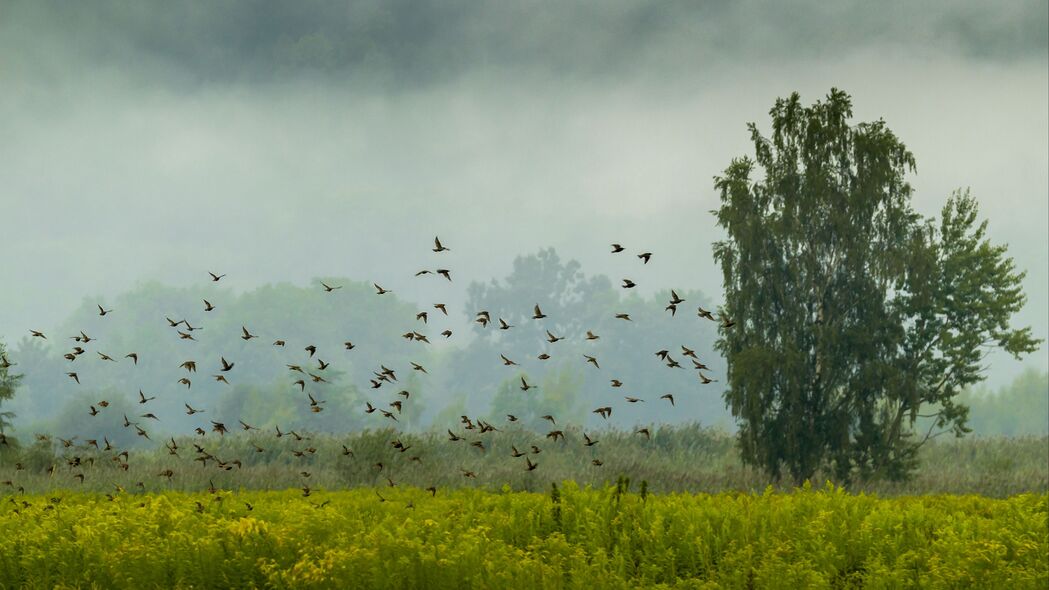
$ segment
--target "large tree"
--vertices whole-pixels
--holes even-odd
[[[1020,286],[1024,273],[1017,272],[1005,249],[985,240],[986,222],[977,223],[977,202],[965,191],[949,196],[938,221],[923,218],[911,208],[912,189],[904,176],[915,169],[915,158],[882,120],[851,125],[852,105],[848,94],[833,88],[826,99],[806,108],[796,93],[771,108],[772,134],[768,138],[748,124],[755,156],[735,159],[715,182],[722,203],[715,216],[728,238],[714,244],[714,255],[723,272],[725,303],[721,312],[736,324],[722,329],[718,344],[730,367],[725,401],[740,424],[739,441],[743,459],[779,479],[785,469],[798,484],[824,468],[840,479],[905,478],[916,465],[917,448],[943,432],[966,433],[967,408],[953,400],[962,388],[984,379],[982,361],[992,348],[1001,348],[1017,357],[1039,347],[1029,328],[1011,329],[1009,319],[1026,302]],[[914,425],[921,412],[932,408],[933,429],[916,433]]]

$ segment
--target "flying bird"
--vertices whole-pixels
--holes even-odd
[[[211,304],[208,300],[204,299],[202,300],[205,305],[204,311],[207,312],[213,311],[215,308],[215,306]]]
[[[612,249],[612,253],[619,253],[623,251],[624,251],[624,247],[619,244],[615,243],[611,244]]]
[[[651,258],[652,254],[651,252],[645,252],[643,253],[639,254],[638,253],[637,258],[644,260],[644,264],[647,264]]]
[[[450,251],[450,249],[442,245],[438,237],[435,236],[434,241],[435,246],[432,251],[437,253],[445,251]]]
[[[325,291],[329,293],[335,290],[340,289],[343,287],[341,286],[331,286],[322,281],[319,281]]]
[[[538,304],[537,303],[534,307],[534,311],[533,318],[537,320],[540,319],[547,317],[545,314],[543,314]]]
[[[98,305],[99,312],[99,316],[104,316],[112,312],[113,311],[112,309],[108,310],[106,310],[100,305]]]
[[[255,335],[254,335],[249,332],[246,327],[242,326],[242,333],[241,338],[246,341],[259,336]]]

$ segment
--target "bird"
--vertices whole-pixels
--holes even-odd
[[[228,372],[234,367],[235,363],[231,363],[227,361],[224,357],[220,357],[220,362],[222,366],[221,371],[224,372]]]
[[[720,316],[722,322],[721,326],[726,329],[731,327],[735,325],[735,321],[730,320],[727,316],[721,315]]]
[[[446,304],[442,303],[435,303],[437,304],[433,304],[433,307],[438,310],[442,312],[443,314],[447,316],[448,314],[446,306]]]
[[[91,416],[95,416],[99,413],[97,409],[96,409],[94,405],[91,405],[90,408],[89,413]]]
[[[660,399],[666,399],[670,402],[672,406],[675,406],[674,398],[672,394],[665,394],[661,396],[660,395]]]
[[[543,314],[538,303],[534,307],[533,319],[542,319],[548,317],[544,314]]]
[[[652,252],[645,252],[637,255],[637,258],[641,259],[644,261],[644,265],[648,263],[652,256]]]
[[[181,331],[177,331],[178,334],[181,339],[190,340],[196,341],[195,340],[195,338],[190,334]]]
[[[617,388],[622,387],[623,383],[623,382],[617,379],[611,379],[610,383],[612,387]]]
[[[600,441],[591,439],[584,431],[583,436],[586,442],[585,441],[584,445],[589,447],[598,444],[598,442]]]
[[[619,244],[615,243],[614,243],[612,244],[611,245],[612,249],[612,253],[619,253],[625,250],[625,248]]]
[[[526,470],[528,471],[532,471],[536,469],[538,465],[538,463],[534,463],[529,459],[531,458],[526,457]]]
[[[685,356],[698,360],[695,351],[686,347],[681,344],[682,354]]]
[[[317,350],[316,346],[314,345],[309,345],[305,347],[304,346],[304,351],[308,352],[310,357],[312,358],[316,352]]]
[[[551,415],[545,415],[540,417],[542,419],[547,420],[551,422],[551,424],[556,426],[556,422],[555,418]]]
[[[615,318],[627,321],[632,321],[628,313],[620,313],[615,315]]]
[[[372,283],[375,288],[377,292],[377,294],[382,295],[392,292],[392,291],[385,289],[376,283]]]
[[[276,340],[273,342],[273,346],[277,346],[284,347],[287,343],[283,340]]]
[[[438,237],[435,235],[434,242],[434,247],[432,250],[433,252],[438,253],[446,251],[450,251],[450,249],[442,245]]]
[[[196,363],[193,361],[184,361],[179,367],[184,369],[190,372],[196,372]]]
[[[187,403],[183,405],[187,408],[186,414],[188,415],[192,415],[198,413],[204,413],[204,410],[199,410],[192,407]]]
[[[419,371],[424,373],[428,373],[424,367],[420,364],[414,362],[410,362],[411,366],[412,366],[413,370]]]
[[[447,330],[441,331],[441,335],[447,338],[451,337],[453,333],[451,330],[445,329]]]
[[[704,318],[712,321],[716,321],[712,314],[709,310],[705,310],[701,305],[698,309],[697,315],[702,318]]]
[[[38,337],[43,339],[47,339],[47,338],[42,332],[34,330],[30,330],[32,337]]]
[[[591,412],[601,415],[603,419],[608,419],[612,412],[612,407],[600,407]]]
[[[140,404],[144,404],[156,398],[155,396],[150,397],[146,397],[142,391],[143,390],[139,390],[139,402]]]
[[[710,379],[701,373],[698,373],[699,378],[702,384],[707,384],[718,381],[715,379]]]
[[[436,269],[436,271],[435,272],[450,281],[452,280],[450,274],[451,271],[447,269]]]
[[[75,372],[69,372],[65,374],[72,379],[78,384],[80,384],[80,381],[77,373]]]
[[[526,453],[521,452],[516,448],[517,447],[512,445],[512,451],[511,456],[515,458],[521,457],[526,455]]]
[[[112,312],[113,311],[112,309],[108,310],[105,310],[101,305],[97,305],[97,306],[99,310],[99,316],[104,316]]]
[[[586,340],[596,340],[600,338],[600,336],[594,334],[592,331],[588,330],[586,333]]]
[[[563,431],[559,430],[552,430],[545,435],[546,438],[551,438],[556,442],[557,439],[560,438],[564,441],[564,435]]]
[[[634,403],[643,402],[645,401],[643,399],[627,396],[625,396],[625,400],[630,403]]]
[[[204,299],[202,300],[205,306],[204,311],[207,312],[213,311],[215,308],[215,306],[211,304],[208,300]]]
[[[354,343],[350,341],[343,342],[345,350],[351,350],[355,348],[356,347]]]
[[[622,279],[622,288],[627,289],[633,288],[636,287],[636,283],[629,279]]]
[[[651,435],[650,432],[648,428],[642,428],[638,430],[637,429],[636,434],[644,434],[647,439],[651,439]]]
[[[428,317],[428,313],[424,311],[423,311],[416,314],[416,320],[421,320],[423,323],[427,323]]]
[[[671,291],[671,296],[670,303],[675,306],[681,303],[685,302],[685,299],[681,298],[676,292],[673,288]]]
[[[96,351],[100,358],[100,360],[113,362],[117,362],[113,358],[101,352]]]
[[[665,307],[665,311],[670,311],[672,316],[676,316],[676,313],[677,305],[672,303],[670,304],[669,304]]]
[[[514,366],[519,364],[511,360],[501,353],[500,356],[505,366]]]
[[[590,463],[594,466],[598,466],[598,467],[603,465],[603,461],[599,459],[593,459]]]
[[[521,390],[526,392],[530,390],[531,389],[538,388],[538,386],[528,384],[523,375],[521,378],[521,384],[522,384],[520,388]]]
[[[415,273],[415,277],[421,276],[427,274],[432,274],[432,272],[426,268]]]
[[[552,344],[564,339],[564,337],[558,337],[553,334],[548,330],[546,332],[547,337],[547,341]]]
[[[549,354],[545,353],[541,353],[536,357],[540,360],[548,360],[552,357]]]
[[[230,384],[226,377],[225,376],[220,374],[215,374],[217,375],[213,375],[213,377],[215,381],[224,383],[228,385]]]
[[[259,336],[255,335],[254,335],[249,332],[246,327],[242,326],[242,333],[241,338],[246,341]]]
[[[515,326],[512,325],[507,323],[506,321],[501,318],[499,318],[500,329],[503,330],[507,330]]]
[[[592,356],[586,355],[582,355],[586,358],[586,362],[593,364],[596,368],[600,369],[600,367],[596,358]]]
[[[136,366],[139,358],[138,354],[133,352],[133,353],[126,354],[124,358],[131,358]]]
[[[211,277],[213,282],[217,282],[224,277],[228,275],[224,274],[220,275],[217,275],[214,273],[209,271],[209,273],[208,273]]]
[[[319,281],[325,292],[329,292],[329,293],[335,290],[340,289],[343,287],[341,286],[331,286],[322,281]]]

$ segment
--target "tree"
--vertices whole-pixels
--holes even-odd
[[[0,342],[0,407],[5,400],[9,400],[13,398],[16,390],[23,376],[12,372],[11,368],[14,364],[9,361],[7,357],[6,348],[3,342]],[[12,426],[10,421],[16,416],[12,411],[0,411],[0,434],[4,434],[5,428]]]
[[[915,158],[882,120],[850,126],[852,103],[848,94],[833,88],[825,100],[804,108],[797,93],[771,108],[772,137],[764,137],[753,123],[748,124],[755,156],[738,158],[714,181],[722,204],[715,214],[728,239],[714,243],[714,257],[722,268],[726,302],[719,312],[736,323],[721,329],[717,346],[728,362],[728,386],[724,400],[740,423],[739,444],[744,460],[779,479],[784,468],[797,484],[824,467],[841,479],[904,478],[914,469],[917,448],[943,432],[966,433],[967,408],[953,400],[962,388],[984,379],[981,362],[991,348],[999,347],[1017,357],[1039,347],[1028,328],[1011,330],[1008,320],[1026,301],[1019,285],[1025,273],[1018,273],[1004,246],[991,245],[985,238],[986,222],[976,225],[977,203],[967,192],[955,192],[947,201],[938,224],[911,210],[912,189],[904,175],[915,168]],[[920,437],[913,428],[923,406],[935,407],[933,428]]]

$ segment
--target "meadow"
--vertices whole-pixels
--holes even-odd
[[[135,493],[61,493],[10,498],[0,510],[0,587],[59,588],[488,588],[757,588],[1045,588],[1049,581],[1047,526],[1049,494],[1021,494],[1003,500],[971,495],[936,495],[890,498],[850,494],[831,485],[811,489],[808,485],[791,493],[654,494],[620,480],[619,485],[591,488],[568,482],[542,493],[462,489],[432,493],[415,487],[367,488],[304,494],[296,490]]]
[[[580,485],[605,486],[624,476],[646,484],[651,492],[762,492],[770,485],[784,493],[793,487],[789,481],[776,482],[740,461],[733,437],[723,431],[694,424],[685,426],[651,426],[651,440],[630,431],[611,429],[586,433],[599,443],[586,448],[579,428],[565,427],[565,440],[553,442],[532,430],[511,427],[452,443],[445,432],[404,433],[371,429],[340,436],[323,433],[286,434],[279,439],[269,432],[175,438],[179,455],[172,455],[160,444],[132,447],[125,461],[115,461],[116,451],[102,452],[78,440],[68,449],[58,440],[0,446],[0,493],[48,494],[56,490],[110,492],[119,487],[140,492],[201,491],[212,485],[222,489],[277,490],[307,486],[324,489],[401,485],[446,488],[468,487],[497,491],[506,486],[515,491],[545,491],[552,482],[575,481]],[[958,439],[934,439],[919,451],[920,469],[907,481],[839,482],[851,493],[867,492],[887,496],[923,494],[978,494],[999,499],[1022,493],[1049,493],[1049,437],[976,437]],[[194,444],[228,465],[198,461]],[[539,466],[532,472],[525,469],[525,458],[510,457],[515,447]],[[484,440],[484,450],[469,445],[473,440]],[[408,449],[403,453],[390,443],[398,440]],[[814,481],[833,479],[828,474],[818,473]],[[532,444],[542,449],[538,455],[530,451]],[[475,477],[463,477],[464,469]]]

